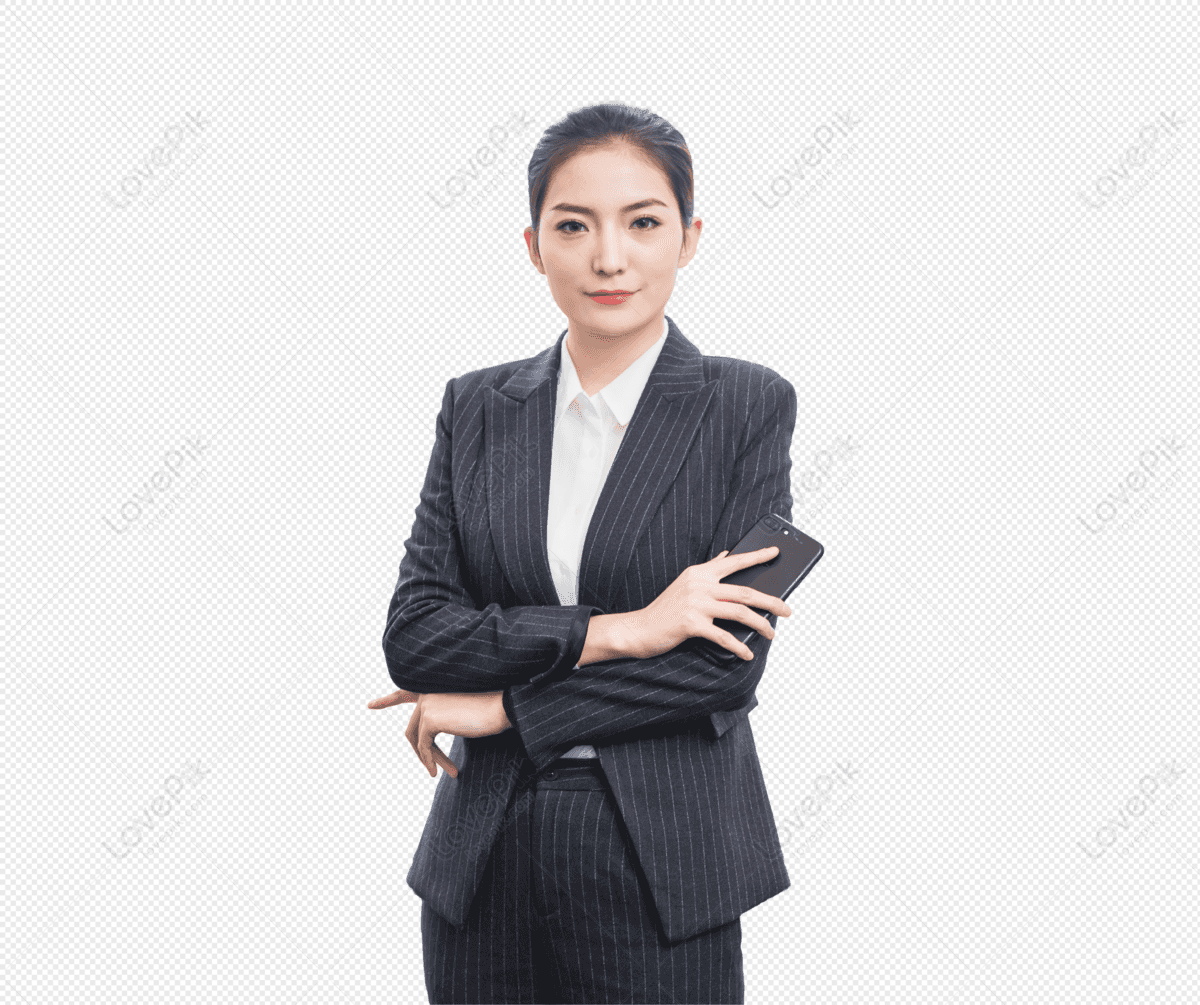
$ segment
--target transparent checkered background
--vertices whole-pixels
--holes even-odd
[[[540,132],[573,108],[613,99],[652,109],[681,130],[693,155],[702,239],[666,310],[702,351],[765,362],[797,387],[793,520],[827,548],[776,639],[751,719],[793,885],[743,917],[747,1002],[1183,1002],[1200,1000],[1194,938],[1197,902],[1197,354],[1200,228],[1195,5],[798,4],[48,5],[5,5],[10,67],[8,223],[10,1000],[16,1002],[425,1002],[418,900],[404,881],[435,787],[403,737],[408,710],[365,708],[392,689],[379,643],[448,378],[540,352],[567,326],[520,236],[529,219],[525,169]]]

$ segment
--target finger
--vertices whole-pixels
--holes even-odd
[[[778,546],[768,546],[757,550],[733,557],[749,559],[748,564],[755,564],[759,562],[765,561],[776,556],[779,552]]]
[[[458,767],[436,744],[432,744],[432,752],[435,762],[441,766],[452,777],[457,779],[458,773]]]
[[[715,598],[722,601],[737,602],[749,607],[758,609],[765,613],[770,613],[786,617],[791,615],[792,611],[789,605],[780,598],[766,593],[749,586],[740,586],[736,584],[719,583],[721,595]]]
[[[414,707],[405,731],[405,737],[409,742],[417,756],[420,757],[420,751],[418,745],[420,720],[421,716],[420,709],[420,705]]]
[[[792,609],[778,597],[766,594],[761,590],[757,590],[752,586],[734,586],[738,591],[737,601],[748,607],[755,607],[769,614],[777,614],[782,618],[792,618]],[[733,600],[733,597],[721,597],[721,600]],[[731,584],[721,583],[723,587]]]
[[[752,660],[754,655],[752,650],[747,646],[739,641],[733,634],[710,624],[711,631],[704,631],[702,635],[747,661]]]
[[[790,617],[792,613],[790,606],[780,599],[772,596],[760,593],[758,598],[764,602],[754,604],[763,609],[784,617]]]
[[[748,552],[733,554],[725,553],[735,569],[742,568],[770,560],[780,552],[778,546],[771,546]]]
[[[715,618],[737,621],[750,627],[769,640],[774,638],[775,632],[767,619],[744,604],[734,603],[727,601],[718,601],[719,605],[718,613],[711,615]]]
[[[402,689],[396,691],[389,695],[375,699],[368,703],[368,708],[375,709],[390,707],[407,702],[415,702],[419,696],[413,692]]]
[[[790,606],[781,599],[772,595],[761,592],[750,587],[744,587],[748,592],[740,595],[737,599],[747,606],[757,608],[770,613],[785,617],[791,616],[792,611]]]
[[[418,752],[419,757],[432,777],[436,777],[436,762],[432,751],[437,747],[434,743],[435,732],[431,729],[427,729],[423,723],[419,731]]]

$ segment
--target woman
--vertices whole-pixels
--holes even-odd
[[[425,978],[431,1002],[743,1002],[740,914],[790,886],[748,720],[778,617],[792,613],[780,599],[720,579],[775,555],[777,548],[727,558],[727,551],[768,512],[791,519],[789,450],[796,414],[795,389],[769,367],[730,358],[703,356],[664,313],[678,270],[694,257],[703,221],[692,219],[692,160],[682,136],[657,114],[620,105],[598,105],[573,112],[543,134],[528,168],[532,226],[524,231],[529,255],[570,324],[555,345],[534,357],[469,373],[447,382],[431,458],[382,640],[390,676],[401,690],[370,707],[416,702],[406,736],[431,775],[444,768],[407,881],[421,898]],[[716,617],[757,628],[748,646],[713,624]],[[727,665],[708,652],[706,639],[743,657]],[[449,758],[432,741],[439,731],[455,735]]]

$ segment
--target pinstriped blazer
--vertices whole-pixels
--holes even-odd
[[[687,568],[732,547],[767,512],[791,519],[790,448],[798,404],[792,384],[765,365],[701,353],[668,316],[668,334],[598,498],[581,556],[578,605],[559,606],[546,548],[555,398],[563,339],[534,357],[471,372],[448,381],[437,420],[435,443],[387,617],[383,645],[388,672],[396,686],[420,693],[507,691],[515,728],[485,738],[454,737],[450,756],[460,768],[457,779],[442,773],[407,879],[409,887],[452,925],[465,922],[505,811],[515,798],[531,798],[520,765],[543,768],[577,743],[595,746],[668,940],[674,943],[729,921],[790,886],[748,718],[772,643],[757,633],[748,642],[755,659],[720,663],[695,637],[656,657],[612,659],[577,668],[590,616],[645,608]]]

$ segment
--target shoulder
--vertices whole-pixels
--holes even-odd
[[[461,393],[474,391],[486,387],[499,388],[505,383],[518,371],[537,361],[539,356],[505,362],[488,367],[470,371],[452,379],[457,391]]]
[[[470,371],[450,379],[447,386],[452,388],[456,398],[470,398],[479,395],[485,388],[500,389],[515,376],[521,381],[535,386],[549,370],[557,347],[557,342],[533,356],[509,361]]]
[[[775,412],[795,414],[797,403],[796,391],[791,382],[776,371],[763,364],[731,357],[705,356],[704,361],[707,381],[717,381],[715,397],[719,407],[747,422],[751,421],[751,413],[757,413],[760,422]]]
[[[722,385],[720,390],[740,395],[759,393],[772,386],[781,391],[792,386],[788,380],[768,366],[751,361],[726,356],[703,356],[706,381],[720,380]]]
[[[706,380],[718,382],[713,403],[724,421],[734,430],[740,452],[748,443],[760,440],[768,430],[777,430],[789,445],[795,427],[798,403],[795,389],[790,381],[766,365],[732,357],[704,356]]]
[[[479,411],[488,389],[499,390],[519,371],[539,362],[544,363],[546,352],[530,358],[511,361],[471,371],[448,379],[445,385],[442,408],[444,417],[455,416],[457,422],[469,418]]]

